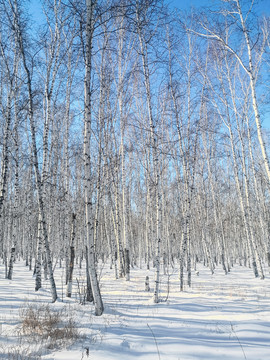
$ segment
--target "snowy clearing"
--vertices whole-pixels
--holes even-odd
[[[120,355],[126,360],[137,359],[160,360],[231,359],[265,360],[270,359],[270,278],[263,280],[254,279],[251,269],[235,266],[226,277],[219,267],[213,276],[207,268],[198,265],[199,277],[194,272],[192,286],[180,294],[177,268],[170,275],[170,292],[166,302],[168,275],[163,275],[161,279],[161,299],[165,300],[155,305],[152,300],[154,275],[152,271],[136,268],[131,270],[131,281],[112,279],[113,271],[103,265],[99,266],[100,283],[105,309],[104,313],[100,318],[93,315],[94,310],[92,304],[80,305],[76,278],[83,285],[85,271],[75,268],[73,294],[71,299],[65,297],[65,289],[63,285],[64,269],[56,268],[55,273],[59,299],[56,303],[48,305],[54,310],[60,311],[64,309],[74,317],[81,337],[74,344],[66,344],[64,348],[47,349],[47,340],[33,343],[18,331],[21,323],[21,310],[31,304],[50,304],[49,282],[44,282],[41,291],[35,293],[33,276],[22,262],[15,264],[13,281],[4,279],[4,268],[0,273],[0,346],[0,359],[21,359],[76,360],[86,359],[97,360],[119,359]],[[151,293],[145,292],[145,275],[150,277]],[[18,354],[25,354],[20,358]]]

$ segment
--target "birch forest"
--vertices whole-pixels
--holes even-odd
[[[99,262],[110,264],[112,279],[131,279],[134,266],[155,269],[153,301],[159,303],[159,276],[177,264],[179,271],[179,292],[192,285],[191,274],[197,263],[204,264],[213,275],[217,267],[222,267],[225,276],[236,263],[251,269],[259,281],[269,275],[270,257],[269,67],[270,63],[270,17],[259,12],[255,0],[215,0],[206,8],[182,11],[161,0],[43,0],[43,21],[29,16],[28,3],[23,0],[0,0],[0,161],[0,257],[6,278],[11,280],[16,270],[16,260],[21,259],[33,274],[33,292],[38,291],[45,280],[49,280],[52,303],[58,298],[54,276],[55,266],[65,268],[66,296],[72,297],[73,266],[83,267],[87,281],[87,301],[93,301],[96,315],[102,315],[104,307],[96,269]]]

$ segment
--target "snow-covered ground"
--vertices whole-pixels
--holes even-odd
[[[46,341],[33,343],[24,336],[20,335],[21,311],[30,304],[38,305],[50,302],[49,282],[44,282],[43,287],[38,293],[34,292],[34,278],[21,261],[14,266],[14,279],[10,281],[4,278],[4,269],[1,264],[0,272],[0,359],[88,360],[109,360],[116,359],[131,360],[136,359],[159,360],[194,360],[201,359],[210,360],[214,359],[231,360],[266,360],[270,359],[270,277],[264,280],[254,279],[251,269],[235,266],[226,277],[220,267],[213,276],[208,269],[198,265],[199,277],[194,272],[192,286],[180,294],[177,268],[169,274],[170,280],[170,291],[167,301],[168,275],[162,275],[161,280],[160,304],[154,304],[152,300],[153,292],[145,292],[145,275],[150,276],[150,285],[153,289],[154,271],[136,268],[131,270],[131,282],[114,279],[113,272],[109,267],[100,265],[99,270],[101,290],[106,312],[100,317],[93,316],[93,305],[79,305],[77,278],[80,285],[84,284],[84,271],[76,268],[74,276],[74,296],[70,299],[65,297],[64,278],[64,270],[56,267],[55,274],[59,299],[55,304],[49,304],[53,311],[64,309],[72,314],[79,329],[80,337],[74,344],[58,349],[46,349]],[[18,354],[25,354],[20,358]]]

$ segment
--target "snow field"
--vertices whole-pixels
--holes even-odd
[[[242,359],[255,360],[270,360],[270,278],[264,280],[254,279],[251,269],[235,266],[226,277],[219,267],[213,276],[207,268],[198,265],[199,276],[193,275],[191,288],[185,287],[185,292],[179,293],[178,269],[171,270],[168,297],[168,275],[161,275],[160,303],[154,304],[152,300],[154,280],[154,270],[131,269],[131,282],[122,279],[114,280],[113,270],[106,265],[99,264],[100,287],[105,307],[105,313],[100,317],[95,317],[92,304],[80,305],[79,300],[77,278],[81,287],[85,285],[84,269],[75,268],[72,299],[65,297],[64,268],[55,267],[55,278],[58,289],[59,301],[49,306],[55,311],[63,309],[72,313],[81,337],[74,343],[69,343],[60,348],[47,349],[47,341],[32,343],[24,336],[20,336],[18,329],[21,323],[21,309],[30,304],[40,305],[50,303],[49,281],[43,281],[43,288],[38,292],[34,293],[34,278],[22,262],[16,262],[14,269],[14,279],[10,281],[4,278],[4,268],[0,267],[0,359],[87,360],[110,360],[122,358],[126,360],[142,359],[153,360],[188,360],[207,359],[238,360]],[[150,279],[151,292],[145,292],[145,278],[147,274]],[[24,357],[19,357],[15,354],[24,352]]]

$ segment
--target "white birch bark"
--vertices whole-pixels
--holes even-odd
[[[264,273],[261,259],[259,255],[258,246],[255,237],[253,226],[254,223],[253,218],[253,214],[251,209],[250,198],[250,190],[247,169],[245,156],[244,141],[240,130],[238,120],[237,123],[237,130],[239,135],[240,143],[242,154],[242,168],[243,172],[245,189],[246,209],[250,229],[250,233],[253,249],[254,247],[254,252],[257,265],[259,273],[261,279],[264,279]]]
[[[214,31],[210,29],[205,25],[201,23],[203,28],[206,33],[202,33],[189,29],[190,31],[199,35],[218,42],[224,46],[224,48],[236,58],[240,65],[249,77],[251,92],[252,99],[252,103],[255,119],[257,131],[257,134],[260,146],[264,164],[269,183],[270,181],[270,166],[265,144],[262,133],[261,126],[260,112],[258,104],[256,86],[256,73],[253,56],[255,51],[251,44],[250,36],[250,32],[247,26],[248,17],[251,12],[253,5],[254,1],[250,1],[250,8],[246,16],[244,17],[241,4],[239,0],[229,0],[228,3],[232,5],[231,9],[225,11],[224,14],[229,14],[239,20],[235,24],[240,24],[239,28],[240,27],[243,33],[246,46],[248,61],[248,65],[246,65],[243,57],[239,55],[238,51],[233,49],[228,40],[228,38],[224,38],[220,35]],[[264,51],[264,43],[260,51],[259,57],[261,58]],[[264,42],[267,40],[264,38]],[[235,30],[238,31],[238,28]]]
[[[70,250],[69,265],[68,278],[66,291],[66,295],[67,297],[71,297],[72,293],[72,289],[73,273],[74,267],[75,251],[74,247],[75,239],[75,228],[76,214],[73,213],[72,216],[72,226],[71,235]]]
[[[225,250],[224,241],[225,243],[224,236],[224,231],[222,221],[220,217],[220,212],[218,208],[217,191],[217,189],[214,183],[213,178],[212,170],[210,162],[210,156],[211,158],[210,149],[210,144],[207,144],[205,135],[204,133],[202,137],[203,139],[203,143],[205,151],[208,171],[209,180],[210,182],[211,192],[213,204],[214,213],[214,217],[217,229],[217,239],[220,257],[221,257],[221,262],[224,271],[226,275],[228,272],[225,262]]]
[[[252,103],[255,119],[257,131],[258,138],[262,154],[264,164],[268,178],[270,184],[270,169],[268,156],[266,150],[266,148],[261,129],[261,124],[260,113],[258,105],[257,97],[256,84],[256,79],[254,66],[253,59],[253,51],[250,40],[249,31],[246,26],[246,20],[243,15],[241,6],[239,0],[234,0],[237,6],[238,13],[240,18],[241,25],[245,38],[248,55],[248,67],[244,66],[244,68],[248,74],[250,80],[250,84],[252,97]],[[251,6],[254,4],[252,0]],[[240,62],[241,66],[244,62]]]
[[[160,228],[161,224],[160,219],[160,191],[159,189],[160,185],[159,162],[157,145],[157,136],[155,128],[155,125],[152,108],[152,100],[150,82],[150,76],[148,56],[148,50],[147,43],[144,38],[142,24],[142,20],[140,16],[140,9],[137,3],[136,10],[137,30],[140,46],[143,70],[145,91],[146,93],[149,126],[150,130],[151,148],[153,164],[153,197],[155,204],[155,239],[156,245],[155,268],[155,283],[154,294],[153,299],[155,303],[159,303],[159,295],[160,273],[160,241],[161,243],[160,234]]]
[[[269,267],[270,265],[270,234],[269,229],[270,231],[270,224],[268,227],[267,222],[267,211],[263,197],[259,190],[259,185],[258,183],[256,170],[255,166],[255,162],[253,154],[253,149],[251,137],[249,121],[248,116],[247,118],[247,124],[248,140],[248,144],[249,154],[251,162],[251,167],[253,175],[255,192],[256,196],[256,200],[259,205],[259,207],[262,207],[263,211],[259,211],[259,216],[260,228],[262,232],[262,236],[265,240],[266,238],[265,246],[266,256],[268,264]]]
[[[13,208],[14,216],[13,220],[12,237],[12,246],[10,259],[9,264],[8,276],[6,277],[11,280],[12,280],[13,270],[13,265],[15,261],[17,243],[18,239],[18,212],[19,190],[19,151],[18,124],[18,116],[17,111],[16,96],[15,99],[14,105],[15,115],[14,133],[15,149],[14,159],[15,163],[15,170],[14,199],[14,204]]]
[[[183,291],[184,281],[184,263],[188,248],[190,239],[191,202],[193,194],[195,177],[195,172],[197,152],[198,132],[198,124],[196,127],[195,140],[191,135],[192,118],[191,113],[191,58],[194,44],[192,42],[189,35],[188,38],[188,42],[189,46],[188,50],[187,67],[187,83],[186,98],[187,102],[186,107],[187,107],[185,116],[187,121],[185,132],[185,136],[183,133],[184,126],[183,122],[180,118],[180,112],[184,109],[180,109],[178,104],[176,91],[173,84],[172,59],[172,45],[169,37],[167,38],[169,55],[169,80],[171,97],[173,104],[173,112],[175,116],[178,140],[178,146],[181,159],[181,163],[182,167],[181,171],[183,175],[183,189],[181,189],[180,182],[181,182],[180,169],[178,169],[178,183],[179,193],[183,190],[182,199],[182,231],[180,251],[180,291]],[[190,278],[190,265],[188,277]]]
[[[18,9],[17,0],[14,0],[14,4],[10,6],[12,8],[15,26],[15,32],[16,40],[18,44],[22,58],[23,66],[26,74],[28,94],[28,119],[29,117],[31,135],[32,145],[33,163],[35,172],[36,184],[38,196],[38,200],[39,210],[42,227],[42,232],[46,254],[49,273],[49,278],[51,287],[51,291],[52,301],[55,302],[57,298],[57,293],[53,273],[52,263],[51,256],[50,248],[48,239],[47,226],[44,208],[44,203],[42,187],[41,177],[38,164],[38,157],[35,126],[34,119],[33,97],[32,82],[32,78],[29,67],[27,62],[25,45],[23,38],[23,32],[19,19],[19,14]]]
[[[86,27],[85,56],[85,68],[84,91],[84,190],[85,212],[86,236],[88,248],[89,271],[94,301],[95,313],[98,316],[102,315],[104,309],[99,286],[96,270],[95,254],[93,232],[93,218],[91,184],[91,159],[90,150],[91,128],[92,107],[91,98],[92,91],[91,87],[92,71],[92,46],[94,27],[94,21],[93,14],[95,2],[92,0],[86,0]]]
[[[118,63],[118,85],[118,103],[119,111],[120,133],[120,144],[122,185],[122,234],[124,250],[124,263],[125,267],[124,271],[127,282],[130,280],[130,235],[127,230],[127,214],[126,191],[126,175],[125,158],[126,156],[124,146],[126,123],[126,115],[124,112],[124,102],[125,94],[124,90],[125,80],[125,76],[127,72],[128,61],[130,61],[131,51],[133,47],[133,41],[131,38],[131,44],[124,48],[125,36],[126,35],[125,28],[126,25],[124,16],[119,14],[119,22],[118,49],[117,59]]]
[[[11,133],[13,133],[14,143],[14,151],[15,171],[14,175],[15,179],[14,190],[14,199],[13,212],[14,216],[12,234],[12,245],[9,263],[7,278],[11,280],[13,272],[13,265],[15,258],[17,241],[18,209],[18,204],[19,164],[18,124],[17,99],[19,86],[18,85],[18,73],[19,61],[18,50],[15,42],[14,46],[13,65],[9,63],[5,47],[1,40],[2,37],[0,33],[0,50],[7,83],[6,88],[7,97],[6,104],[6,109],[1,103],[2,111],[4,115],[5,122],[3,138],[0,186],[0,220],[2,216],[2,211],[7,185],[8,168],[10,160],[10,156],[8,155],[10,144]],[[15,119],[14,124],[13,131],[11,131],[12,115],[12,107],[14,110],[14,115]]]
[[[5,129],[4,137],[4,141],[2,153],[1,174],[1,181],[0,186],[1,184],[0,193],[0,217],[1,215],[6,191],[7,183],[7,178],[9,161],[8,150],[8,141],[10,133],[10,126],[11,120],[10,111],[8,110]],[[8,107],[10,107],[9,104]]]
[[[236,124],[237,131],[239,136],[242,155],[242,168],[244,179],[244,186],[245,200],[243,197],[241,190],[238,176],[239,172],[236,157],[235,141],[230,119],[229,112],[227,109],[228,117],[228,121],[227,125],[229,130],[234,164],[236,180],[238,191],[240,198],[241,206],[244,220],[248,237],[250,238],[252,251],[254,257],[253,264],[255,276],[256,276],[258,270],[261,279],[264,279],[264,275],[261,260],[259,255],[258,250],[257,244],[255,240],[252,220],[252,216],[249,197],[249,189],[247,175],[248,177],[246,166],[246,159],[243,142],[242,135],[239,128],[239,119],[238,110],[236,104],[236,95],[234,91],[232,83],[231,78],[230,70],[228,62],[227,57],[225,57],[227,73],[228,73],[228,78],[229,88],[232,100],[234,113],[235,114]],[[223,91],[224,96],[226,91]]]
[[[239,176],[239,171],[235,147],[235,141],[233,132],[231,127],[230,120],[230,116],[227,109],[227,125],[229,133],[230,138],[230,142],[232,154],[233,162],[234,175],[238,194],[239,198],[242,215],[246,236],[248,246],[250,254],[252,258],[252,264],[255,277],[259,276],[258,275],[258,270],[253,248],[252,241],[248,219],[242,192],[241,190],[241,186]]]

